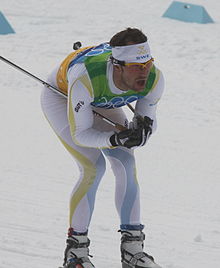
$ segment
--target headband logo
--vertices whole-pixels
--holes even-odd
[[[145,46],[140,46],[138,47],[139,51],[136,53],[139,55],[147,54],[147,48],[146,50]]]

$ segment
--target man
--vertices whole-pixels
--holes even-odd
[[[156,127],[156,105],[162,94],[164,83],[162,73],[154,66],[146,36],[140,30],[133,28],[128,28],[113,36],[109,42],[93,47],[81,48],[70,54],[54,71],[49,78],[49,83],[68,96],[67,99],[48,88],[44,88],[42,95],[42,109],[51,126],[62,143],[75,159],[79,167],[80,173],[79,179],[72,192],[70,203],[70,215],[69,230],[64,261],[64,268],[90,268],[94,267],[89,258],[89,248],[88,230],[94,206],[96,193],[99,183],[105,172],[105,157],[109,159],[116,179],[116,207],[120,218],[121,246],[121,259],[123,268],[161,268],[154,262],[154,258],[143,252],[144,233],[140,218],[140,205],[139,188],[136,177],[135,166],[134,149],[144,145]],[[135,101],[136,101],[133,120],[128,126],[128,121],[121,107]],[[117,125],[121,126],[121,130],[115,129]],[[109,124],[109,120],[118,124]],[[97,116],[97,113],[105,117]]]

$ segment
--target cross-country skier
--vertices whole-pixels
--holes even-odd
[[[144,145],[156,128],[156,108],[158,101],[161,97],[164,86],[164,80],[161,71],[154,65],[146,35],[137,28],[128,28],[112,36],[110,43],[105,43],[95,46],[80,48],[69,55],[52,73],[47,81],[68,96],[67,99],[45,86],[43,90],[41,100],[43,112],[57,136],[65,147],[75,159],[79,167],[80,174],[79,179],[72,192],[70,202],[69,229],[64,260],[64,268],[90,268],[94,267],[89,257],[89,244],[88,231],[94,207],[96,193],[100,182],[105,172],[105,159],[109,159],[116,181],[116,206],[120,219],[121,245],[121,260],[123,268],[161,268],[154,261],[153,257],[143,251],[143,242],[145,237],[140,217],[140,205],[139,188],[136,175],[134,149]],[[136,100],[133,120],[129,124],[122,107]],[[93,112],[98,112],[109,119],[125,127],[120,131]]]

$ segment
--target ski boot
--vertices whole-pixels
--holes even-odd
[[[121,234],[122,234],[121,241],[121,256],[122,268],[161,268],[161,266],[160,266],[154,262],[154,258],[143,251],[143,247],[144,247],[143,241],[145,240],[145,236],[142,230],[120,230]]]
[[[63,268],[95,268],[93,264],[91,262],[89,258],[89,250],[88,248],[90,244],[90,241],[87,236],[87,232],[83,234],[73,234],[66,239],[67,246],[65,250],[64,257],[64,261]]]

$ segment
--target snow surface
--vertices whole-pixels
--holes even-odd
[[[214,20],[214,24],[202,24],[186,23],[161,17],[170,4],[171,0],[126,0],[66,1],[48,0],[1,0],[0,8],[15,30],[16,34],[0,35],[1,56],[5,57],[43,79],[47,77],[53,67],[72,51],[72,42],[80,40],[85,45],[92,45],[109,40],[112,35],[128,26],[141,28],[148,36],[155,62],[165,75],[166,89],[158,108],[158,129],[146,147],[136,150],[137,163],[142,203],[142,220],[145,225],[146,240],[145,247],[163,268],[195,268],[220,267],[220,148],[219,144],[220,124],[220,25],[220,1],[190,0],[190,3],[203,5]],[[69,196],[73,186],[77,180],[78,172],[76,164],[59,142],[41,112],[40,103],[41,84],[26,76],[3,62],[0,62],[0,85],[1,89],[0,114],[1,125],[0,138],[1,167],[0,174],[0,267],[27,268],[58,267],[62,262],[63,253],[68,223],[68,208]],[[109,166],[98,191],[96,205],[90,229],[91,249],[90,253],[94,256],[93,261],[96,267],[121,267],[119,248],[120,235],[117,231],[120,225],[114,204],[114,179]]]

